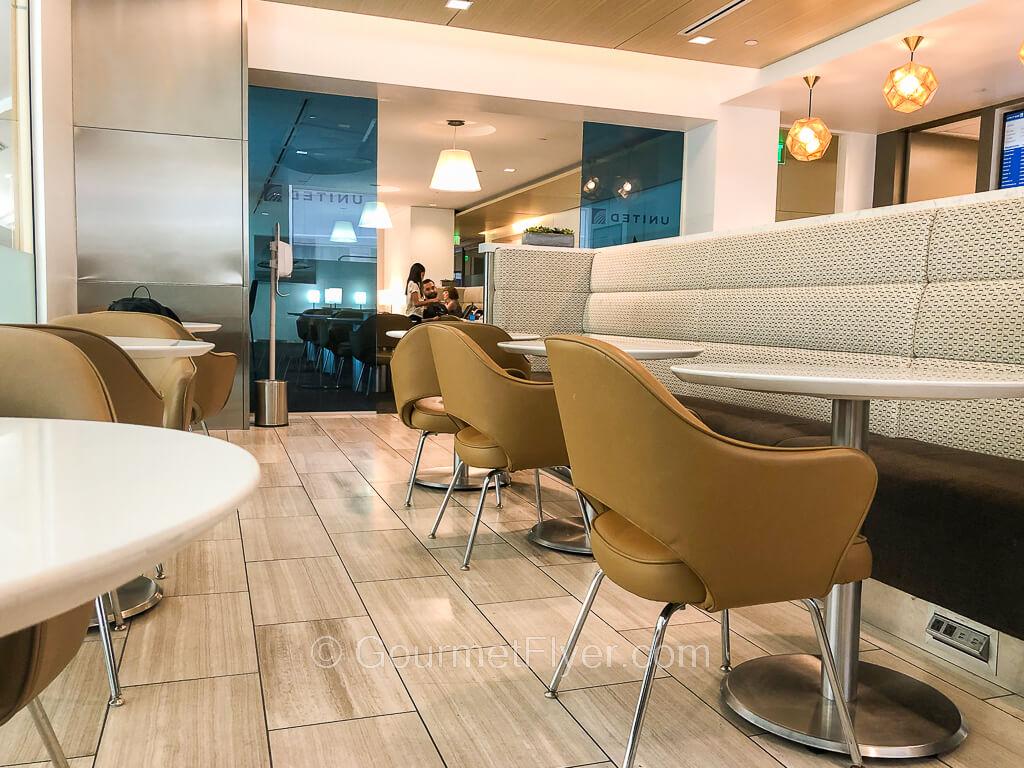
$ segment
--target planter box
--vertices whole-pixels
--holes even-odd
[[[524,232],[522,238],[522,244],[526,245],[556,247],[573,247],[575,242],[575,236],[572,234],[560,234],[529,232]]]

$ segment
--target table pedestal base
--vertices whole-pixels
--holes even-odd
[[[129,618],[139,614],[151,608],[159,602],[163,596],[162,588],[151,578],[144,576],[140,576],[119,587],[117,591],[123,618]],[[104,594],[103,601],[109,622],[113,623],[114,619],[110,604],[109,598]],[[90,623],[90,628],[95,628],[98,623],[94,613]]]
[[[881,666],[860,661],[858,672],[859,682],[857,699],[849,704],[857,739],[864,757],[887,758],[907,758],[929,756],[947,752],[959,745],[967,735],[967,724],[957,707],[945,695],[914,678]],[[847,750],[835,704],[821,696],[821,657],[804,654],[791,654],[758,658],[739,665],[722,680],[722,693],[725,703],[743,718],[769,732],[811,747],[842,753]]]
[[[532,527],[527,537],[531,541],[539,545],[553,550],[584,555],[592,555],[592,551],[588,541],[582,516],[561,518],[550,518],[536,524]]]
[[[422,469],[417,472],[415,483],[418,486],[446,491],[451,480],[452,472],[452,467],[436,467],[432,468]],[[463,470],[463,478],[454,486],[454,491],[461,491],[480,490],[484,479],[490,470],[472,468],[467,472]],[[509,486],[510,480],[507,474],[503,474],[501,480],[502,487]]]

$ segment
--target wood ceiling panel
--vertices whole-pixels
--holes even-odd
[[[455,220],[455,229],[464,243],[484,240],[480,232],[504,228],[524,219],[570,209],[580,205],[581,169],[577,169],[489,203],[484,203],[465,212],[457,213]]]
[[[726,64],[761,68],[843,33],[912,3],[912,0],[754,0],[700,30],[697,34],[715,38],[713,43],[706,45],[694,45],[677,33],[724,4],[724,0],[701,1],[701,11],[695,12],[696,6],[686,6],[660,20],[618,47],[625,50]],[[758,40],[758,45],[746,46],[746,40]]]
[[[447,25],[458,12],[445,7],[445,0],[274,0],[278,2],[311,7],[421,22]]]

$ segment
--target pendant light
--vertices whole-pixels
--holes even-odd
[[[337,220],[334,224],[330,240],[331,242],[346,243],[353,243],[357,242],[357,237],[351,222],[343,220]]]
[[[808,109],[808,117],[795,121],[788,134],[785,143],[789,152],[796,160],[807,162],[819,159],[824,155],[833,136],[823,121],[819,118],[811,116],[813,87],[820,79],[817,75],[803,78],[809,88]]]
[[[392,222],[387,208],[384,202],[378,201],[368,201],[363,207],[358,224],[359,228],[385,229],[392,228]]]
[[[466,123],[462,120],[448,120],[448,125],[453,127],[453,148],[442,150],[439,155],[430,184],[431,189],[443,191],[477,191],[481,189],[477,173],[471,154],[468,150],[460,150],[455,148],[455,135],[458,128]]]
[[[939,84],[931,67],[914,62],[914,54],[923,39],[922,35],[903,38],[903,42],[910,51],[910,61],[890,72],[883,86],[883,95],[890,108],[896,111],[906,113],[913,112],[927,105],[931,100]]]
[[[1024,65],[1024,43],[1022,43],[1022,44],[1018,51],[1018,57],[1022,65]]]

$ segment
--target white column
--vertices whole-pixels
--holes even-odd
[[[874,134],[855,133],[845,133],[838,137],[839,141],[837,169],[835,209],[837,213],[871,208],[873,203],[876,137]]]

